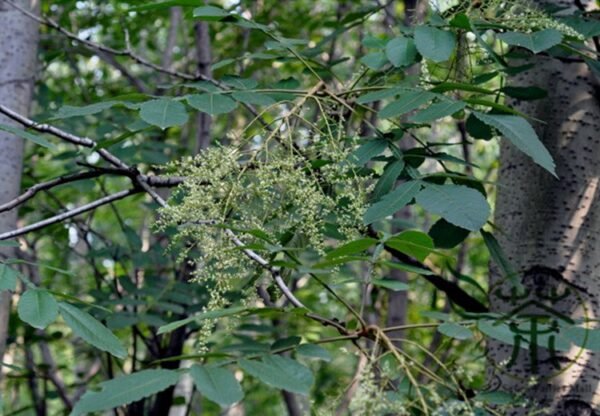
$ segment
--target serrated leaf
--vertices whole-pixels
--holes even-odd
[[[276,101],[270,96],[266,94],[254,92],[246,91],[237,91],[232,93],[232,97],[236,100],[244,103],[252,105],[267,106],[273,105]]]
[[[183,104],[175,100],[162,98],[145,102],[140,105],[140,116],[145,122],[159,127],[164,130],[169,127],[182,125],[186,123],[188,119],[188,115]]]
[[[417,52],[413,39],[402,37],[391,39],[387,44],[385,50],[388,60],[396,67],[403,67],[408,66],[414,63],[416,58]]]
[[[212,6],[204,6],[193,9],[193,17],[203,21],[217,21],[221,20],[230,15],[230,13],[223,9],[218,7]]]
[[[361,58],[360,62],[368,67],[373,70],[377,70],[383,67],[387,62],[386,55],[382,52],[371,52]]]
[[[75,106],[65,105],[59,108],[58,112],[51,119],[64,119],[66,118],[93,115],[112,107],[121,103],[118,101],[106,101],[104,102],[99,102],[84,106]]]
[[[371,282],[373,285],[383,287],[389,289],[393,291],[406,291],[410,288],[407,283],[396,280],[390,279],[372,279]]]
[[[470,231],[447,222],[444,218],[440,218],[431,228],[428,233],[433,240],[435,247],[440,248],[449,249],[453,248],[462,242],[470,233]]]
[[[385,243],[385,245],[415,258],[422,262],[426,259],[429,254],[433,251],[434,247],[432,238],[428,235],[422,232],[414,230],[407,230],[389,239]]]
[[[499,115],[474,112],[475,116],[483,122],[495,128],[499,131],[520,150],[529,156],[539,165],[547,170],[555,176],[556,176],[554,160],[549,152],[540,140],[531,125],[522,117],[510,115]]]
[[[441,216],[449,222],[460,227],[473,231],[479,230],[486,222],[490,214],[490,208],[484,196],[479,192],[471,188],[460,185],[444,185],[426,184],[424,188],[416,196],[416,202],[428,211]]]
[[[431,105],[427,108],[417,113],[408,119],[410,121],[416,123],[427,123],[453,114],[463,109],[466,105],[466,103],[459,101],[446,100]]]
[[[77,416],[92,412],[97,412],[111,409],[134,402],[162,391],[178,382],[180,374],[176,371],[161,369],[150,369],[141,371],[131,374],[118,377],[100,384],[101,390],[97,392],[95,391],[88,391],[76,404],[70,416]]]
[[[415,44],[417,49],[422,56],[434,62],[442,62],[448,60],[452,54],[456,45],[455,35],[453,33],[440,29],[428,26],[419,26],[415,28],[414,35]]]
[[[414,110],[432,100],[436,95],[433,93],[422,90],[420,91],[410,91],[401,95],[400,98],[390,103],[379,112],[379,117],[386,118],[396,117]]]
[[[0,131],[4,131],[12,134],[18,137],[28,140],[41,146],[45,147],[49,149],[56,149],[55,145],[49,142],[40,136],[24,130],[23,129],[0,123]]]
[[[47,327],[50,323],[54,322],[58,314],[58,304],[53,296],[48,292],[44,290],[30,289],[24,292],[20,297],[17,309],[18,315],[21,320],[36,328],[43,329]]]
[[[422,181],[410,181],[402,184],[393,191],[387,194],[379,201],[370,206],[366,211],[363,218],[365,225],[368,225],[378,220],[394,214],[408,204],[419,192],[422,185]]]
[[[530,33],[510,32],[502,33],[498,34],[498,38],[509,45],[519,46],[528,49],[536,54],[559,44],[562,40],[562,34],[558,30],[552,29],[545,29],[540,31]]]
[[[216,115],[230,112],[236,108],[237,104],[235,101],[228,97],[221,94],[205,93],[207,94],[199,94],[189,95],[185,98],[189,104],[196,109],[211,115]]]
[[[404,169],[406,163],[402,160],[394,160],[387,164],[373,191],[372,197],[374,201],[377,201],[386,194],[390,192],[393,188],[398,178]]]
[[[15,291],[16,287],[17,280],[19,273],[14,269],[10,266],[5,264],[0,263],[0,292],[8,290]]]
[[[239,383],[231,372],[223,368],[210,366],[193,365],[189,370],[191,376],[198,391],[209,400],[214,402],[224,407],[229,406],[241,400],[244,395]]]
[[[387,143],[385,140],[377,139],[372,139],[367,141],[360,146],[348,156],[348,160],[352,163],[358,165],[363,165],[374,157],[382,153],[387,147]]]
[[[81,337],[85,341],[99,349],[107,352],[119,358],[126,358],[127,352],[121,342],[110,330],[88,313],[79,309],[72,305],[64,302],[59,302],[58,306],[61,315],[67,324],[77,336]]]
[[[216,310],[200,313],[178,321],[172,322],[159,328],[157,334],[162,334],[170,332],[185,325],[189,324],[193,322],[199,322],[203,320],[209,319],[213,319],[235,315],[248,309],[242,306],[237,307],[231,307],[226,309]]]
[[[299,394],[308,395],[314,380],[312,373],[308,368],[296,361],[290,358],[277,355],[267,355],[261,361],[251,360],[240,360],[240,366],[244,371],[270,386],[280,389]]]
[[[473,337],[473,334],[471,330],[461,325],[451,322],[444,322],[437,327],[438,331],[443,334],[447,336],[455,339],[462,340],[468,339]]]
[[[378,242],[376,239],[370,238],[365,238],[361,239],[358,239],[345,244],[327,253],[326,258],[328,259],[332,259],[340,257],[347,256],[365,251],[366,250]]]
[[[332,360],[331,354],[324,348],[314,344],[300,344],[296,349],[297,354],[305,357],[319,359],[328,362]]]

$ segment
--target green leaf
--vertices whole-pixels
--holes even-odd
[[[528,49],[536,54],[559,44],[562,40],[562,34],[558,30],[552,29],[545,29],[540,31],[529,33],[509,32],[498,34],[498,38],[509,45],[519,46]]]
[[[360,62],[365,65],[369,68],[373,70],[378,70],[386,64],[387,60],[386,55],[382,52],[371,52],[361,58]]]
[[[367,141],[360,146],[348,156],[348,160],[352,163],[358,165],[363,165],[374,157],[382,153],[387,147],[387,141],[380,139],[372,139]]]
[[[428,26],[419,26],[415,28],[414,36],[416,47],[420,54],[424,57],[434,62],[442,62],[448,60],[452,54],[456,45],[455,35],[453,33],[440,29]]]
[[[544,98],[547,96],[547,91],[541,88],[533,86],[529,87],[525,87],[505,86],[500,91],[509,96],[521,100],[536,100]]]
[[[440,248],[449,249],[453,248],[462,242],[470,233],[470,231],[447,222],[444,218],[440,218],[431,228],[428,233],[433,240],[435,247]]]
[[[438,326],[438,331],[446,336],[460,340],[468,339],[473,337],[473,334],[471,330],[461,325],[451,322],[446,322]]]
[[[101,391],[88,391],[76,404],[70,416],[76,416],[88,413],[102,411],[111,409],[137,401],[155,394],[162,391],[178,382],[180,374],[176,371],[161,369],[150,369],[119,377],[100,383]]]
[[[277,355],[267,355],[261,361],[249,360],[240,360],[240,366],[244,371],[260,380],[266,384],[275,388],[280,389],[299,394],[308,395],[314,380],[312,373],[308,368],[296,361],[290,358]]]
[[[0,292],[8,290],[11,291],[15,291],[16,287],[17,280],[19,273],[9,265],[0,263]]]
[[[186,98],[187,102],[193,107],[203,112],[213,115],[228,113],[235,109],[237,105],[235,101],[228,97],[220,94],[205,93],[207,94],[200,94],[188,95]]]
[[[472,112],[467,118],[465,125],[468,134],[472,137],[476,139],[486,140],[491,140],[494,136],[495,130],[491,127],[477,118]]]
[[[332,360],[331,354],[324,348],[314,344],[306,344],[306,343],[298,346],[296,349],[297,354],[305,357],[319,359],[328,362]]]
[[[400,185],[393,191],[387,194],[379,201],[370,206],[366,211],[363,218],[365,225],[368,225],[374,222],[394,214],[408,204],[419,192],[422,185],[422,181],[409,181]]]
[[[167,0],[169,1],[164,1],[156,3],[146,4],[129,8],[128,11],[138,11],[155,10],[173,7],[174,6],[198,6],[203,4],[203,0]]]
[[[426,184],[423,190],[416,195],[416,202],[428,211],[441,216],[449,222],[455,225],[468,230],[475,231],[480,229],[485,224],[490,213],[490,208],[484,196],[479,192],[471,188],[460,185],[444,185]]]
[[[0,247],[19,247],[20,245],[17,241],[11,240],[0,240]]]
[[[514,403],[515,397],[511,394],[507,392],[499,391],[491,391],[489,392],[481,392],[476,395],[472,400],[480,401],[491,404],[496,405],[505,405]]]
[[[393,160],[387,164],[385,168],[374,189],[372,197],[374,201],[377,201],[386,194],[390,192],[393,188],[398,178],[404,169],[406,163],[402,160]]]
[[[239,383],[231,372],[223,368],[211,366],[194,365],[188,370],[198,391],[209,400],[214,402],[224,407],[229,406],[241,400],[244,395]]]
[[[400,98],[390,103],[379,112],[379,116],[383,118],[390,118],[402,115],[416,109],[422,105],[425,104],[431,100],[436,96],[435,94],[427,91],[422,90],[420,91],[410,91],[401,95]]]
[[[193,17],[203,21],[217,21],[221,20],[230,15],[230,13],[223,9],[218,7],[212,6],[205,6],[201,7],[193,9]]]
[[[126,358],[127,352],[121,342],[112,332],[96,319],[86,312],[81,310],[70,304],[59,301],[59,309],[62,316],[66,323],[73,331],[77,335],[90,344],[99,349],[107,352],[119,358]]]
[[[559,19],[560,22],[565,24],[571,27],[576,31],[585,37],[586,39],[592,37],[600,35],[600,21],[596,20],[582,18],[581,16],[570,16]]]
[[[276,102],[270,95],[255,92],[243,91],[238,91],[231,94],[235,100],[242,102],[246,104],[264,106],[268,106],[272,105]]]
[[[483,238],[491,257],[500,269],[503,276],[511,278],[516,281],[514,278],[516,274],[510,263],[506,257],[500,245],[495,237],[490,233],[484,230],[481,230],[481,234]]]
[[[184,105],[176,100],[162,98],[142,103],[140,107],[140,117],[146,122],[155,126],[157,126],[164,130],[169,127],[182,125],[186,123],[189,118]]]
[[[423,275],[430,275],[435,274],[430,270],[414,266],[397,261],[380,260],[377,262],[388,267],[408,272]]]
[[[600,78],[600,61],[591,59],[589,58],[584,58],[585,61],[589,68],[592,72],[597,78]]]
[[[345,244],[333,250],[326,255],[326,259],[333,259],[339,257],[346,256],[362,252],[379,242],[375,239],[371,238],[364,238],[362,239],[358,239]]]
[[[556,176],[554,160],[549,152],[539,139],[536,133],[529,123],[522,117],[510,115],[499,115],[474,112],[475,116],[481,121],[498,130],[520,150],[529,156],[539,165],[547,170],[555,176]]]
[[[391,88],[387,88],[367,93],[357,98],[356,102],[359,104],[365,104],[373,102],[382,100],[386,98],[392,97],[406,91],[406,88],[398,87]]]
[[[43,329],[47,327],[50,323],[54,322],[58,314],[58,304],[53,296],[45,290],[29,289],[24,292],[20,298],[17,309],[19,318],[30,325],[36,328]]]
[[[162,334],[166,333],[171,332],[176,329],[193,322],[199,322],[203,320],[210,319],[214,319],[222,317],[231,316],[247,310],[247,308],[242,306],[237,307],[231,307],[226,309],[216,310],[200,313],[178,321],[172,322],[159,328],[157,334]]]
[[[433,251],[434,247],[432,238],[428,235],[422,232],[414,230],[407,230],[389,239],[385,243],[385,245],[404,253],[417,259],[422,262],[426,259],[429,254]]]
[[[33,134],[28,131],[8,125],[0,123],[0,131],[5,131],[14,135],[21,138],[28,140],[41,146],[45,147],[49,149],[56,149],[55,145],[49,142],[40,136],[35,134]]]
[[[417,52],[413,39],[402,37],[391,39],[387,44],[385,50],[388,60],[396,67],[403,67],[408,66],[414,63],[417,53]]]
[[[66,118],[93,115],[112,107],[121,103],[117,101],[105,101],[95,103],[85,106],[73,106],[67,105],[60,107],[58,111],[51,119],[64,119]]]
[[[461,101],[456,101],[448,100],[433,104],[409,118],[409,121],[416,123],[425,123],[433,121],[453,114],[463,109],[467,105]]]
[[[371,282],[373,285],[383,287],[389,289],[393,291],[406,291],[410,288],[407,283],[396,280],[390,279],[372,279]]]

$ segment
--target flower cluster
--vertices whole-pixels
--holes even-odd
[[[348,238],[356,237],[362,226],[362,216],[366,207],[370,177],[356,175],[356,167],[346,160],[354,142],[335,143],[322,139],[305,149],[281,142],[267,143],[248,151],[242,151],[233,146],[209,148],[193,158],[174,163],[171,168],[186,179],[174,194],[168,206],[162,210],[158,226],[163,229],[169,226],[178,226],[177,240],[185,243],[186,249],[182,257],[189,256],[193,249],[199,253],[195,260],[195,280],[207,286],[210,296],[207,311],[227,306],[226,293],[240,290],[243,282],[261,277],[262,270],[232,242],[225,229],[232,229],[244,243],[267,258],[288,245],[294,245],[294,250],[323,252],[325,239],[324,229],[332,226]],[[209,335],[209,321],[203,335]]]

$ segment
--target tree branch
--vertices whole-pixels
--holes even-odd
[[[86,212],[88,212],[102,206],[124,198],[131,195],[142,192],[142,189],[136,187],[128,190],[124,190],[97,200],[90,203],[54,216],[30,225],[11,231],[0,234],[0,240],[5,240],[26,234],[33,231],[41,229],[54,224],[62,222],[68,219]]]

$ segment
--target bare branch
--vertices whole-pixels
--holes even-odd
[[[229,229],[225,229],[226,233],[237,247],[240,247],[245,254],[261,266],[270,272],[275,282],[286,297],[294,306],[302,308],[305,307],[293,294],[282,279],[279,269],[270,265],[265,259],[254,251],[245,247],[245,244]]]
[[[68,175],[64,175],[46,182],[39,183],[31,187],[18,197],[6,203],[0,205],[0,213],[10,210],[32,198],[39,192],[45,190],[64,184],[86,179],[94,178],[101,176],[107,172],[100,170],[94,171],[87,171]]]
[[[113,202],[143,191],[139,188],[132,188],[134,189],[124,190],[97,200],[90,203],[54,216],[30,225],[11,231],[0,234],[0,240],[5,240],[26,234],[33,231],[41,229],[54,224],[62,222],[70,218],[95,209],[99,207]]]

